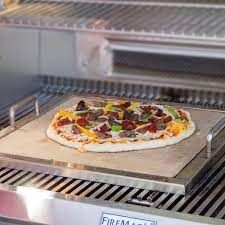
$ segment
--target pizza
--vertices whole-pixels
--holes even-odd
[[[100,99],[98,100],[82,100],[70,108],[59,110],[54,117],[47,130],[47,136],[51,139],[65,146],[78,149],[81,151],[102,152],[116,152],[140,150],[162,147],[175,144],[192,135],[195,130],[195,124],[191,118],[190,113],[180,108],[176,108],[166,105],[146,102],[117,100],[110,100]]]

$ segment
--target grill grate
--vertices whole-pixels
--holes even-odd
[[[149,1],[102,1],[80,0],[67,2],[55,1],[47,1],[25,0],[15,6],[13,6],[0,13],[0,24],[27,27],[49,28],[94,31],[100,31],[112,33],[132,35],[138,35],[144,38],[147,36],[158,36],[166,38],[173,38],[184,39],[218,41],[224,40],[225,36],[225,26],[224,22],[225,16],[225,6],[219,1],[214,4],[209,4],[209,1],[204,1],[205,4],[197,4],[194,2],[185,4],[183,3],[165,1],[160,3]]]
[[[89,80],[69,78],[65,79],[60,77],[47,77],[45,76],[41,77],[43,90],[47,90],[51,93],[65,93],[65,90],[75,93],[82,94],[97,94],[113,96],[133,98],[151,100],[168,101],[172,102],[188,104],[196,106],[207,107],[219,109],[225,109],[225,93],[221,92],[205,90],[197,89],[199,90],[192,89],[191,85],[187,88],[191,88],[190,89],[170,87],[158,85],[159,86],[149,85],[148,83],[142,84],[127,83],[127,79],[124,84],[121,79],[119,83],[114,81],[105,80]],[[59,88],[63,85],[63,89]],[[219,88],[217,85],[217,91]]]
[[[138,206],[146,207],[150,207],[192,214],[205,216],[222,219],[225,219],[225,213],[224,209],[225,201],[225,154],[209,171],[198,184],[192,190],[189,195],[185,196],[168,193],[164,193],[151,190],[140,189],[103,183],[95,182],[73,178],[57,176],[49,174],[31,172],[31,171],[20,170],[8,168],[0,167],[0,183],[16,186],[21,186],[32,187],[44,190],[65,194],[98,199],[108,201],[130,204],[134,204]],[[140,204],[134,201],[132,201],[135,199],[139,200]],[[151,204],[143,204],[146,202]]]

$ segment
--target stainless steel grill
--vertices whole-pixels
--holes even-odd
[[[0,17],[1,25],[8,25],[23,27],[32,27],[49,28],[92,31],[105,32],[136,36],[142,39],[150,37],[155,37],[168,38],[182,40],[188,39],[196,42],[201,41],[207,41],[213,44],[224,42],[225,32],[224,34],[225,6],[222,4],[206,4],[201,4],[191,3],[163,2],[159,3],[150,1],[143,1],[139,2],[131,1],[75,1],[68,2],[54,1],[21,1],[18,5],[13,5],[6,10],[0,13]]]
[[[28,121],[33,120],[34,113],[38,114],[38,103],[42,114],[74,95],[86,96],[108,96],[159,101],[182,106],[190,106],[194,108],[204,108],[224,111],[225,107],[224,59],[225,23],[225,0],[195,0],[164,0],[160,1],[148,0],[137,1],[133,0],[36,0],[4,1],[4,8],[0,0],[0,31],[4,37],[0,43],[0,73],[12,78],[24,73],[26,78],[38,77],[39,90],[31,85],[29,91],[21,93],[14,99],[19,101],[19,96],[28,97],[21,102],[15,102],[19,109],[14,111],[15,118],[8,116],[12,102],[0,108],[0,140],[5,139],[8,133],[14,134],[12,128],[23,127]],[[88,166],[84,163],[74,164],[68,156],[69,161],[44,158],[31,155],[36,153],[34,146],[29,153],[23,154],[23,147],[12,147],[21,151],[12,151],[2,146],[5,150],[0,152],[0,196],[4,207],[0,207],[0,216],[21,220],[51,224],[91,224],[99,224],[105,212],[136,218],[151,218],[150,225],[173,224],[224,224],[225,218],[225,161],[224,148],[219,148],[222,143],[221,133],[214,140],[214,147],[217,146],[219,151],[208,160],[204,149],[181,171],[177,187],[182,183],[182,179],[187,178],[187,195],[181,195],[171,189],[157,189],[157,186],[148,186],[152,178],[147,176],[139,177],[130,171],[115,170],[109,175],[117,179],[115,183],[106,177],[101,177],[107,169]],[[7,202],[14,203],[21,198],[22,204],[6,212]],[[171,183],[167,177],[156,177],[155,183]],[[25,206],[25,214],[19,218],[16,210]],[[80,221],[82,212],[90,216],[89,220]],[[8,38],[18,37],[18,42],[7,43]],[[26,104],[26,99],[35,99],[35,106],[30,103]],[[16,57],[15,48],[21,53],[21,61]],[[20,139],[26,135],[22,134],[13,143],[21,144]],[[72,211],[67,215],[66,207],[71,203]],[[127,210],[132,209],[134,214],[124,213],[123,208]],[[102,204],[105,208],[97,212],[97,207]],[[89,204],[93,204],[89,212],[85,207]],[[58,209],[55,202],[62,199]],[[18,199],[11,199],[11,191]],[[54,203],[53,212],[48,206]],[[31,78],[23,87],[33,82]],[[34,195],[35,206],[30,200]],[[74,211],[76,214],[78,220],[74,221]],[[45,135],[40,137],[44,144]],[[65,214],[59,212],[65,207]],[[83,201],[88,204],[81,208]],[[38,205],[43,208],[39,213]],[[73,208],[77,202],[79,208]],[[46,149],[41,145],[36,148]],[[49,210],[44,216],[45,209]],[[29,59],[29,66],[25,65]],[[32,133],[24,129],[23,132]],[[116,211],[109,211],[114,207]],[[114,225],[108,221],[107,225]],[[136,214],[141,212],[145,215]],[[164,220],[159,219],[160,215]]]

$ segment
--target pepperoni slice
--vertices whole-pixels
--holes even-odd
[[[155,133],[157,129],[157,128],[155,124],[156,123],[151,123],[151,124],[147,126],[148,131],[151,133]]]
[[[85,126],[89,124],[87,120],[83,117],[79,118],[76,120],[76,122],[77,124],[81,126]]]
[[[168,116],[164,118],[163,121],[164,123],[168,123],[168,122],[172,121],[172,117],[170,116]]]
[[[138,133],[142,133],[142,134],[147,132],[148,131],[151,133],[155,133],[157,129],[156,124],[155,123],[151,123],[151,124],[145,126],[138,129],[137,130]]]
[[[68,118],[64,118],[60,119],[58,122],[57,120],[57,124],[56,122],[57,126],[62,126],[66,125],[71,124],[74,122],[72,121]]]

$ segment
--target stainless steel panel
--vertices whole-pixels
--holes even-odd
[[[75,54],[76,54],[75,43],[75,36],[74,32],[47,31],[43,30],[40,35],[40,52],[41,50],[40,57],[41,58],[40,65],[40,74],[51,74],[56,76],[73,77],[75,76],[76,59]]]
[[[122,204],[108,203],[102,201],[93,199],[81,199],[71,196],[65,196],[31,188],[17,187],[9,187],[1,185],[0,189],[0,194],[2,201],[0,209],[0,214],[5,216],[4,221],[11,222],[13,221],[19,223],[22,221],[27,222],[51,224],[57,225],[66,224],[78,224],[83,225],[90,224],[96,225],[100,223],[102,212],[116,215],[127,216],[133,218],[137,218],[149,220],[157,222],[157,224],[169,224],[198,225],[202,224],[207,225],[212,224],[217,225],[224,224],[224,221],[210,218],[198,217],[193,217],[192,215],[188,215],[177,213],[173,213],[161,210],[150,208],[136,207]],[[31,197],[34,201],[31,201]]]
[[[0,57],[0,73],[4,75],[5,74],[14,75],[18,79],[20,75],[25,75],[30,76],[39,74],[38,62],[39,58],[38,34],[37,30],[16,29],[12,29],[4,27],[0,27],[0,50],[1,48]]]

